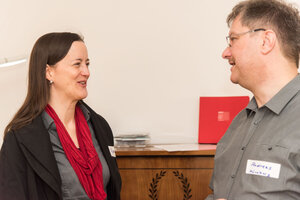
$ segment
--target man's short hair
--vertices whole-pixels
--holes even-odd
[[[227,18],[227,23],[229,27],[237,16],[241,16],[241,24],[248,27],[252,29],[258,28],[262,28],[271,29],[275,32],[279,40],[280,47],[282,52],[285,57],[291,61],[296,63],[297,67],[299,67],[300,40],[300,17],[299,12],[296,7],[291,4],[288,4],[283,1],[279,0],[247,0],[241,2],[234,7],[230,13]]]

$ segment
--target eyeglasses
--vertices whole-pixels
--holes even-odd
[[[246,34],[255,32],[260,31],[265,31],[267,30],[263,28],[260,28],[256,29],[248,31],[241,33],[234,34],[227,36],[226,35],[226,40],[229,47],[233,46],[232,45],[232,42],[237,39],[241,36]]]

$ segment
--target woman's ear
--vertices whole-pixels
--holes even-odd
[[[263,37],[261,48],[261,52],[265,55],[272,51],[274,49],[277,39],[276,33],[274,31],[270,30],[266,30],[265,32],[264,30],[264,33],[262,37]]]
[[[50,67],[47,63],[46,70],[46,79],[51,82],[52,80],[53,82],[52,77],[52,72],[53,74],[52,69],[53,71],[52,67]]]

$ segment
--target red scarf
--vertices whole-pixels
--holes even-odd
[[[80,182],[87,194],[90,199],[95,200],[103,200],[106,198],[106,194],[104,190],[103,181],[102,170],[102,166],[97,153],[93,145],[90,131],[86,120],[81,110],[77,104],[75,109],[75,113],[76,133],[80,149],[77,149],[75,145],[63,124],[52,107],[48,104],[45,109],[45,110],[50,116],[54,121],[59,138],[66,156],[74,170]]]

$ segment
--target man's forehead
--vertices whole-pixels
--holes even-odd
[[[238,17],[236,17],[233,21],[230,26],[229,33],[230,34],[241,33],[239,32],[245,31],[249,29],[248,27],[242,25],[241,22],[239,15]]]

